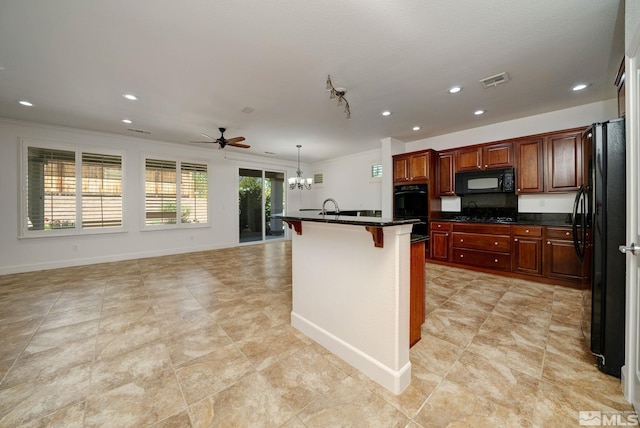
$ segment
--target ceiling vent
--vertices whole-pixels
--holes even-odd
[[[480,80],[480,82],[484,88],[495,87],[499,84],[508,82],[509,78],[505,71],[504,72],[499,74],[485,78]]]

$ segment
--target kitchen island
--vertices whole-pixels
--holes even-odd
[[[305,211],[280,217],[295,231],[292,241],[292,305],[291,322],[293,326],[392,392],[399,394],[410,384],[411,364],[409,360],[410,264],[411,231],[417,220],[399,220],[377,217],[326,215]]]

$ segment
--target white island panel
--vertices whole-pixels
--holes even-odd
[[[291,318],[292,325],[394,393],[399,394],[410,383],[411,367],[409,360],[409,300],[410,240],[411,224],[383,227],[383,248],[375,247],[372,235],[362,225],[353,225],[302,221],[302,234],[294,234],[292,252],[293,305]]]

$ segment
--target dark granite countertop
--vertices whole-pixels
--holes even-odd
[[[309,211],[305,210],[291,213],[284,215],[275,215],[271,218],[278,218],[283,220],[298,221],[305,221],[340,224],[353,225],[383,227],[421,223],[420,219],[398,219],[378,217],[371,217],[363,216],[326,214],[324,216],[317,211]]]
[[[429,237],[425,235],[415,234],[412,233],[410,237],[410,241],[413,245],[413,243],[424,242],[429,240]]]
[[[430,219],[435,221],[458,222],[486,223],[491,224],[514,224],[547,226],[564,227],[571,227],[571,213],[519,213],[512,221],[480,219],[456,219],[457,213],[442,213],[441,218],[437,218]]]

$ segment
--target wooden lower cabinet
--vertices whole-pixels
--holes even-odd
[[[549,278],[553,278],[566,280],[581,281],[585,278],[585,264],[580,262],[575,252],[571,228],[567,227],[547,227],[546,234],[546,244],[544,248],[545,258],[545,276]]]
[[[511,270],[510,238],[510,226],[506,225],[471,223],[454,223],[452,229],[452,261],[456,263],[465,264],[482,268],[509,271]]]
[[[589,251],[584,262],[580,262],[573,247],[572,231],[571,227],[557,227],[534,225],[514,225],[431,221],[430,226],[430,258],[435,261],[459,266],[499,272],[506,275],[533,279],[531,280],[582,288],[587,287],[591,260]]]
[[[452,224],[451,222],[441,222],[431,221],[429,229],[429,255],[431,259],[443,261],[450,261],[450,236]]]
[[[513,245],[512,249],[513,259],[513,271],[517,273],[539,276],[543,274],[542,242],[543,226],[526,226],[514,225],[512,227]]]
[[[411,347],[421,339],[421,328],[425,318],[425,241],[411,243],[410,266],[410,345]]]

